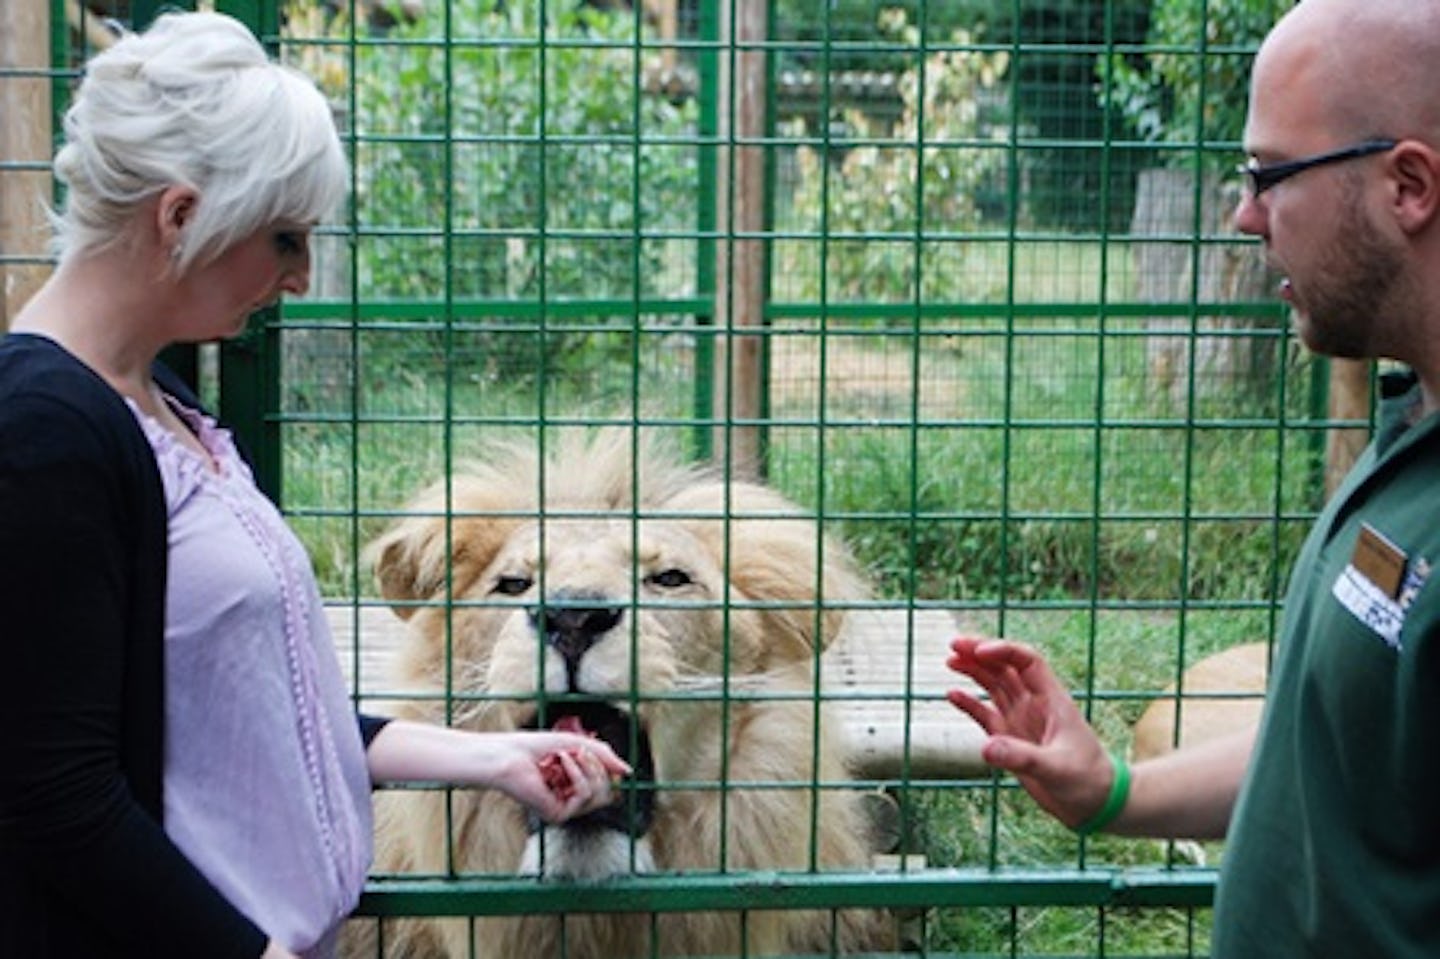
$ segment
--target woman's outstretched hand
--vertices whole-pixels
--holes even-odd
[[[614,802],[618,795],[614,781],[631,773],[631,767],[602,740],[582,731],[537,731],[529,730],[477,732],[397,719],[385,725],[373,740],[367,754],[371,777],[375,782],[438,781],[460,785],[499,789],[550,822],[560,822]]]

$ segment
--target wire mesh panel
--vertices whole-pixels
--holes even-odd
[[[959,629],[1024,638],[1045,650],[1109,745],[1125,751],[1138,720],[1152,751],[1250,716],[1261,695],[1284,575],[1349,433],[1367,425],[1327,413],[1330,370],[1293,347],[1256,249],[1229,225],[1249,56],[1289,0],[906,0],[643,0],[441,0],[396,4],[294,0],[236,10],[328,93],[353,166],[349,206],[316,236],[311,295],[258,320],[244,341],[222,348],[207,387],[276,449],[265,479],[309,549],[358,705],[482,730],[559,726],[603,736],[636,766],[617,807],[566,829],[540,824],[503,795],[425,786],[381,790],[377,869],[345,948],[350,956],[987,955],[1208,956],[1211,890],[1222,848],[1074,836],[978,759],[979,732],[944,702],[946,641]],[[56,2],[55,86],[78,61],[88,16]],[[7,179],[34,160],[0,156]],[[1222,651],[1237,664],[1189,671]]]

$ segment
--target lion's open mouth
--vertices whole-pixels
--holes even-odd
[[[633,773],[622,782],[620,802],[566,822],[565,828],[582,830],[609,829],[638,838],[645,835],[652,823],[654,812],[654,765],[649,737],[642,723],[637,723],[632,714],[603,701],[567,701],[548,703],[544,710],[544,725],[549,728],[592,735],[602,740],[632,767]],[[523,727],[533,729],[541,728],[541,717],[538,711]],[[531,818],[532,831],[538,829],[539,823]]]

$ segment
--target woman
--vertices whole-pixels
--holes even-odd
[[[478,734],[355,717],[336,663],[309,560],[275,509],[259,492],[230,438],[154,360],[166,345],[234,336],[252,311],[308,288],[310,230],[344,195],[346,165],[326,102],[306,78],[272,62],[242,24],[218,14],[163,15],[146,33],[126,37],[92,60],[68,115],[54,171],[68,191],[56,224],[57,270],[18,315],[0,347],[0,642],[0,955],[43,959],[139,956],[238,957],[327,956],[338,926],[357,901],[371,857],[370,783],[379,780],[441,780],[500,788],[552,821],[610,802],[610,777],[629,769],[598,740],[556,733]]]

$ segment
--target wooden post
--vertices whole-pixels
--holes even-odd
[[[674,82],[678,61],[678,51],[674,44],[678,37],[679,27],[678,0],[644,0],[643,7],[646,16],[654,22],[660,40],[664,44],[659,53],[659,62],[660,76],[663,83]]]
[[[768,0],[724,0],[721,5],[717,199],[716,325],[718,332],[714,415],[717,422],[715,455],[738,475],[758,475],[762,465],[758,420],[762,409],[762,338],[746,331],[759,329],[764,323],[765,281],[764,241],[758,238],[764,226],[764,154],[762,146],[751,145],[764,135],[766,99],[766,52],[749,46],[763,42],[766,33]]]
[[[108,48],[116,38],[103,24],[100,16],[84,7],[79,0],[65,0],[64,6],[68,25],[72,31],[82,35],[89,54]]]
[[[1328,416],[1332,421],[1351,420],[1363,424],[1355,427],[1332,427],[1326,434],[1325,491],[1327,499],[1334,493],[1369,441],[1369,430],[1364,424],[1368,422],[1371,406],[1371,362],[1367,360],[1331,359],[1328,410]]]
[[[45,280],[50,268],[43,263],[15,262],[17,258],[42,257],[46,251],[50,232],[43,206],[53,196],[49,164],[52,146],[51,81],[47,74],[50,45],[50,5],[45,2],[0,2],[0,68],[23,73],[0,76],[0,162],[6,165],[0,172],[0,331],[9,327],[10,320]]]
[[[1202,209],[1196,214],[1197,186],[1192,170],[1159,168],[1140,172],[1131,226],[1131,246],[1139,301],[1167,305],[1185,304],[1195,297],[1202,302],[1229,303],[1269,300],[1276,278],[1269,275],[1258,252],[1250,244],[1218,243],[1205,244],[1196,256],[1188,237],[1197,231],[1206,236],[1235,235],[1230,216],[1238,201],[1233,184],[1224,185],[1213,175],[1205,176],[1198,191]],[[1274,378],[1278,338],[1225,335],[1233,329],[1250,327],[1254,318],[1208,315],[1198,316],[1193,337],[1190,317],[1157,315],[1144,321],[1152,334],[1145,339],[1149,393],[1172,410],[1185,409],[1193,366],[1195,391],[1203,397],[1230,396],[1242,391],[1267,398]]]

